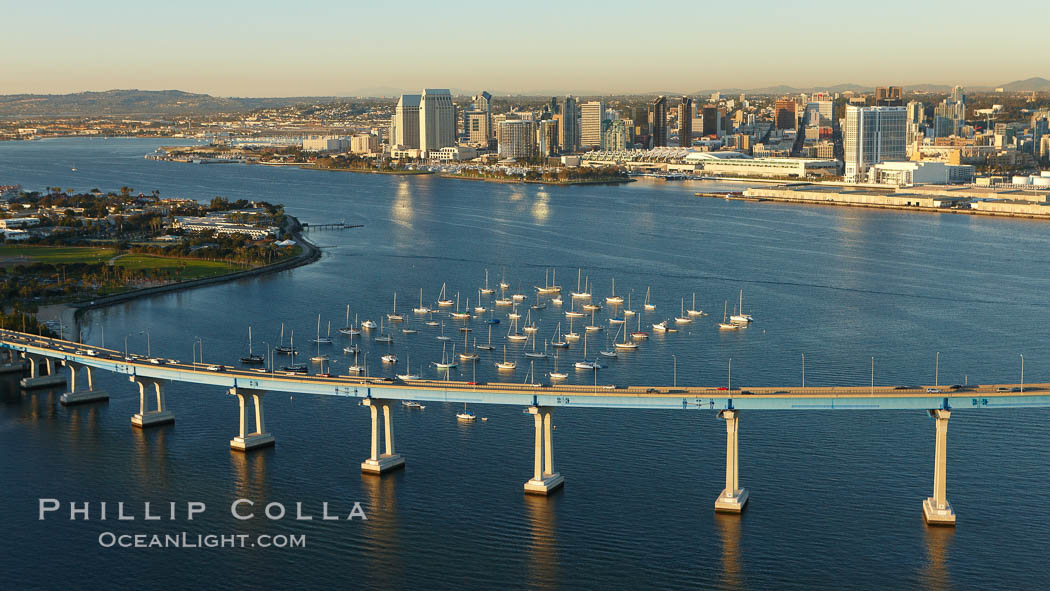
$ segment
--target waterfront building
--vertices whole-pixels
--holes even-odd
[[[419,116],[419,147],[425,158],[432,151],[437,151],[444,147],[455,145],[456,141],[456,124],[455,109],[449,89],[425,89],[420,97],[418,110]]]
[[[488,148],[491,140],[494,134],[492,129],[493,119],[490,113],[478,110],[473,110],[466,113],[465,122],[467,136],[469,144],[476,147],[484,148]]]
[[[563,153],[569,153],[574,152],[578,149],[580,142],[579,123],[577,110],[577,102],[575,98],[570,95],[564,98],[561,102],[558,115],[559,127],[558,133],[560,148]]]
[[[419,124],[419,111],[421,96],[417,94],[402,94],[396,105],[391,127],[390,146],[397,146],[407,149],[420,149]]]
[[[975,174],[975,167],[971,165],[955,165],[933,161],[906,161],[904,162],[886,162],[874,164],[869,168],[867,182],[872,183],[899,186],[909,186],[923,184],[939,184],[968,183],[973,181]]]
[[[679,145],[683,147],[688,147],[692,145],[693,119],[695,114],[695,110],[693,100],[687,96],[683,96],[680,101],[678,108]]]
[[[845,170],[845,180],[852,183],[861,182],[866,178],[868,168],[878,162],[906,160],[907,156],[906,143],[906,109],[902,107],[860,107],[847,104],[845,128],[843,135]]]
[[[310,152],[337,152],[344,151],[350,148],[350,142],[346,137],[328,136],[312,136],[303,140],[302,147],[303,151]]]
[[[667,97],[660,95],[653,103],[650,109],[649,118],[649,123],[652,135],[652,143],[653,147],[660,147],[667,146]]]
[[[524,120],[507,120],[500,123],[497,132],[498,151],[500,158],[530,158],[536,155],[536,122]]]
[[[350,151],[355,154],[371,154],[377,152],[379,147],[379,137],[373,134],[357,134],[351,137],[350,146]]]
[[[536,121],[536,143],[538,155],[545,157],[554,156],[558,150],[558,121],[551,119]]]
[[[604,102],[599,100],[583,103],[580,107],[581,114],[580,123],[580,143],[581,149],[592,149],[602,145],[602,124],[605,119],[605,106]]]

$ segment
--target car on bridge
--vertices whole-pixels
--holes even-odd
[[[937,387],[929,387],[924,391],[927,393],[943,393],[943,390]]]

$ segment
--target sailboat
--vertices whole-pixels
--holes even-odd
[[[740,328],[741,325],[727,321],[727,300],[724,305],[724,309],[723,320],[718,326],[720,330],[736,330]]]
[[[492,350],[495,348],[491,344],[492,329],[492,325],[489,325],[488,330],[488,344],[477,345],[475,342],[475,349],[484,350]]]
[[[649,338],[649,334],[647,332],[641,331],[640,324],[641,318],[639,315],[638,320],[638,324],[637,331],[631,333],[631,338],[635,340],[645,340]]]
[[[430,313],[431,310],[423,304],[423,290],[424,289],[420,288],[419,293],[419,306],[413,309],[413,313],[422,315]]]
[[[456,310],[450,313],[450,317],[454,319],[460,320],[469,319],[470,317],[469,312],[460,312],[459,299],[460,301],[460,295],[457,291],[456,300]],[[469,309],[469,298],[467,305]]]
[[[465,403],[464,403],[464,410],[456,415],[457,420],[466,421],[476,421],[476,416],[472,411],[468,411]]]
[[[599,369],[602,367],[596,362],[587,361],[587,339],[585,334],[584,343],[583,360],[575,362],[574,366],[578,369],[583,369],[594,370]]]
[[[434,310],[430,309],[428,312],[429,316],[428,315],[428,319],[424,324],[427,326],[438,326],[440,322],[433,320],[433,314]]]
[[[350,324],[349,320],[350,308],[349,303],[346,308],[346,325],[342,328],[336,330],[341,334],[349,335],[351,336],[360,334],[360,330],[354,328],[352,324]]]
[[[489,277],[488,268],[485,271],[485,283],[484,287],[479,290],[479,294],[489,295],[493,294],[495,290],[489,287]]]
[[[374,338],[375,342],[384,343],[392,343],[393,341],[392,336],[387,333],[384,333],[383,328],[383,321],[381,318],[379,334]]]
[[[518,331],[518,318],[513,318],[508,331],[507,339],[511,341],[524,341],[528,339],[528,335],[522,333]]]
[[[409,355],[406,365],[406,373],[400,374],[395,374],[397,378],[403,381],[416,380],[421,379],[421,375],[411,373],[410,367],[411,365],[411,359]],[[424,407],[418,403],[410,401],[403,401],[403,405],[410,408],[416,408],[423,409]]]
[[[440,324],[441,326],[441,334],[435,338],[438,340],[441,341],[447,341],[451,340],[451,337],[446,336],[444,333],[444,324],[442,320]]]
[[[742,288],[740,291],[738,312],[730,317],[730,321],[736,324],[743,324],[745,325],[753,321],[752,315],[743,313],[742,302]]]
[[[651,311],[655,310],[655,304],[650,303],[650,293],[651,287],[647,287],[646,297],[643,306],[645,311]]]
[[[538,329],[535,325],[535,323],[531,321],[531,309],[527,314],[525,325],[523,329],[524,332],[529,334],[534,333],[538,331]]]
[[[449,307],[453,305],[453,301],[451,299],[447,299],[446,294],[446,284],[444,282],[442,286],[437,303],[439,307]]]
[[[265,363],[265,359],[261,356],[253,354],[252,349],[252,330],[249,325],[248,355],[240,358],[241,363],[249,365],[261,365]]]
[[[520,313],[517,312],[517,308],[516,303],[509,314],[508,312],[508,319],[513,320],[520,319]]]
[[[563,303],[563,301],[560,295],[560,294],[552,298],[551,298],[550,302],[554,305],[557,306],[561,306]]]
[[[506,344],[504,347],[504,358],[502,362],[496,362],[495,364],[498,370],[512,370],[516,368],[516,361],[507,361],[506,353],[507,351]]]
[[[294,346],[294,329],[290,336],[290,345],[292,358],[292,362],[290,365],[282,367],[283,371],[296,374],[303,374],[307,373],[308,369],[306,365],[295,363],[295,356],[296,354]]]
[[[556,327],[554,334],[550,342],[551,346],[555,348],[568,348],[568,342],[562,339],[560,327],[561,323],[559,322]]]
[[[556,284],[556,269],[554,269],[554,279],[548,284],[547,277],[547,271],[545,271],[545,281],[543,287],[535,286],[538,294],[556,294],[561,292],[561,287]]]
[[[637,349],[638,346],[637,343],[628,340],[628,330],[623,326],[623,340],[619,342],[615,342],[614,338],[614,346],[616,349],[631,350]]]
[[[499,286],[502,290],[505,290],[509,288],[509,284],[506,282],[505,277],[505,268],[503,268],[502,273],[502,277]]]
[[[587,303],[583,304],[582,308],[585,312],[589,311],[593,312],[601,309],[601,305],[593,302],[592,300]],[[591,293],[591,288],[589,284],[589,277],[587,280],[588,287],[586,292]]]
[[[319,344],[331,344],[332,342],[330,335],[330,323],[329,326],[329,336],[325,337],[321,337],[319,330],[320,326],[321,317],[319,313],[317,321],[317,331],[315,339],[312,341]]]
[[[395,290],[393,298],[393,308],[392,313],[387,314],[387,320],[394,322],[399,322],[404,320],[403,315],[397,313],[396,307],[397,295]]]
[[[604,350],[600,350],[599,353],[602,356],[606,357],[613,358],[617,357],[617,353],[615,349],[609,349],[609,337],[607,332],[606,334],[606,347]],[[616,334],[618,337],[619,329]],[[614,339],[615,342],[615,336]]]
[[[322,363],[322,374],[323,372],[323,362],[328,360],[329,358],[327,354],[323,354],[320,352],[321,340],[314,340],[317,344],[317,350],[315,356],[311,357],[311,362]]]
[[[681,311],[680,315],[674,319],[677,324],[687,324],[692,322],[692,318],[688,317],[685,312],[684,305],[684,298],[682,298],[681,303]]]
[[[464,333],[464,347],[463,351],[459,355],[460,360],[465,361],[477,361],[480,357],[476,351],[476,338],[475,341],[475,350],[473,353],[468,351],[467,341],[468,337],[468,333]]]
[[[577,290],[571,293],[571,297],[574,299],[589,299],[592,295],[587,291],[581,289],[582,268],[578,270],[578,281]]]
[[[284,326],[282,322],[281,329],[280,346],[275,347],[274,352],[281,354],[295,354],[295,349],[291,346],[283,346]]]
[[[532,343],[532,350],[525,352],[525,356],[529,358],[538,359],[545,359],[548,357],[547,348],[547,344],[545,341],[544,352],[536,352],[536,343],[535,334],[530,335]]]
[[[607,304],[614,305],[618,305],[623,303],[623,298],[615,295],[615,277],[612,280],[612,286],[611,295],[605,299]]]
[[[623,312],[625,318],[629,317],[634,316],[636,312],[631,308],[631,297],[633,290],[628,295],[627,305]]]
[[[358,354],[355,351],[354,356],[354,363],[347,368],[347,372],[351,374],[360,374],[364,372],[365,367],[357,363]],[[367,365],[367,354],[365,354],[366,363]]]
[[[687,312],[688,316],[691,317],[702,316],[704,315],[703,311],[696,308],[695,295],[695,291],[692,295],[692,304],[691,308]]]
[[[350,337],[350,343],[343,348],[344,353],[357,355],[360,350],[358,346],[353,343],[353,335],[351,332]]]
[[[534,387],[541,387],[541,384],[535,382],[534,373],[534,362],[530,362],[530,369],[527,373],[526,377],[523,383],[524,385]]]
[[[602,330],[601,326],[595,324],[595,319],[594,315],[596,315],[592,309],[592,317],[591,324],[585,326],[585,332],[594,332]]]
[[[440,370],[446,370],[457,367],[457,363],[453,359],[449,359],[446,350],[445,344],[443,342],[443,353],[441,362],[432,362],[435,367]],[[453,357],[454,355],[454,344],[453,346]]]
[[[573,331],[573,320],[574,319],[570,318],[570,323],[569,332],[565,333],[564,336],[565,341],[569,342],[573,342],[578,341],[580,337],[579,334]]]
[[[565,312],[565,316],[568,318],[574,318],[583,317],[585,313],[575,311],[575,299],[572,299],[570,310]]]
[[[500,286],[501,294],[500,292],[500,297],[494,300],[494,304],[497,306],[509,306],[514,303],[512,299],[506,296],[506,290],[509,286],[505,281],[501,281]]]
[[[567,373],[559,372],[558,367],[558,362],[559,356],[555,354],[554,359],[554,370],[548,373],[549,377],[553,380],[562,380],[567,378]]]
[[[480,289],[478,291],[478,297],[477,304],[474,309],[475,314],[479,316],[483,314],[487,311],[486,307],[482,305],[481,301],[481,297],[482,293]]]

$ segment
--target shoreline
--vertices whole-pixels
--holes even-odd
[[[381,170],[359,169],[339,168],[322,168],[312,165],[297,163],[289,163],[288,165],[298,165],[298,168],[305,170],[314,170],[332,172],[343,172],[373,174],[400,175],[405,175],[409,176],[416,175],[429,175],[436,174],[431,171],[425,170],[391,170],[387,171]],[[273,164],[257,163],[255,164],[273,166]]]
[[[79,330],[79,321],[87,311],[99,309],[149,296],[186,290],[284,271],[313,263],[321,258],[321,249],[303,236],[302,226],[296,217],[290,216],[296,228],[291,235],[304,249],[300,254],[291,258],[266,265],[216,276],[133,290],[99,298],[49,306],[63,324],[67,324],[75,330]]]
[[[562,186],[581,185],[593,185],[602,184],[609,185],[624,184],[636,181],[632,178],[595,180],[557,181],[537,180],[515,179],[491,178],[466,176],[451,174],[437,174],[441,178],[498,183],[501,184],[533,184]]]

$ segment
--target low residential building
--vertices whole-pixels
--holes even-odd
[[[41,221],[39,218],[29,217],[15,217],[17,218],[0,219],[0,228],[5,230],[9,229],[33,227],[39,225]]]
[[[350,148],[350,141],[343,137],[329,136],[317,136],[317,137],[304,138],[302,147],[304,151],[313,152],[339,152],[344,151]]]
[[[350,151],[355,154],[372,154],[377,152],[379,148],[379,140],[378,136],[371,134],[359,134],[352,136],[350,142]]]
[[[944,184],[973,182],[975,170],[973,166],[967,165],[953,165],[942,162],[929,161],[915,162],[910,160],[900,162],[884,162],[870,166],[868,173],[868,183],[900,186],[908,186],[920,184]]]
[[[478,156],[478,151],[476,148],[467,146],[448,146],[442,148],[436,152],[431,152],[435,160],[444,161],[462,161],[474,159]]]
[[[277,228],[272,226],[264,227],[229,222],[224,218],[219,219],[211,217],[188,217],[177,217],[172,224],[172,228],[181,229],[193,233],[212,231],[219,235],[233,235],[244,234],[254,239],[260,239],[277,235]]]

